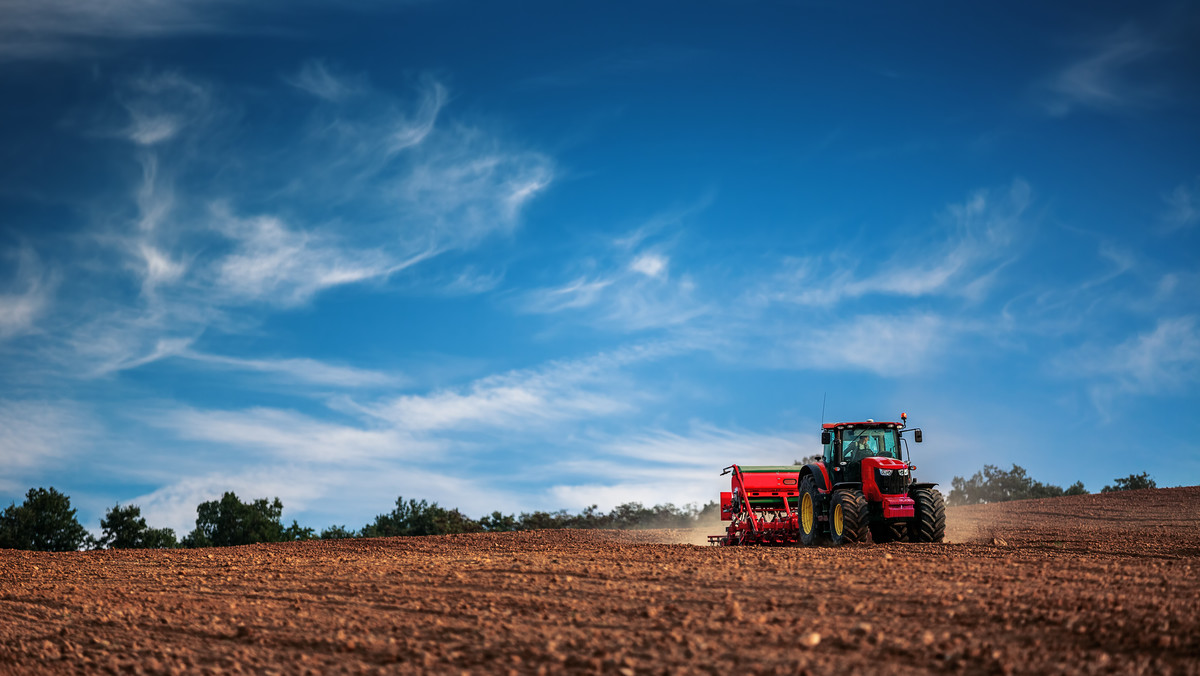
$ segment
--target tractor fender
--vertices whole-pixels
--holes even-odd
[[[935,482],[915,482],[910,484],[909,485],[909,491],[914,490],[922,488],[931,488],[939,484]]]
[[[798,480],[802,481],[805,475],[812,475],[819,491],[826,493],[830,491],[830,483],[826,468],[820,463],[812,463],[805,466],[800,470]]]
[[[835,489],[855,489],[862,490],[863,484],[862,482],[839,482],[832,487]]]

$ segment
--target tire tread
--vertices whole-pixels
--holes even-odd
[[[944,501],[940,492],[933,488],[918,488],[912,492],[911,496],[914,500],[915,514],[909,534],[913,542],[943,542],[945,534],[946,518]]]
[[[869,514],[867,502],[861,491],[856,489],[839,489],[834,491],[830,504],[831,524],[831,536],[835,544],[843,544],[865,542],[868,529]],[[832,514],[833,506],[842,503],[844,531],[840,538],[832,532]]]

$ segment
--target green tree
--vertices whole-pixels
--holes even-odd
[[[76,510],[71,508],[69,497],[52,488],[32,488],[27,492],[25,501],[19,506],[13,503],[0,514],[0,548],[42,551],[77,551],[88,539],[88,533],[76,518]]]
[[[344,525],[334,525],[321,531],[319,536],[322,540],[345,539],[358,537],[358,532],[347,529]]]
[[[539,511],[527,513],[521,513],[516,519],[515,530],[523,531],[568,528],[572,522],[573,517],[564,510],[552,512]],[[587,527],[601,527],[594,525],[588,525]]]
[[[1148,473],[1144,472],[1140,474],[1132,474],[1124,478],[1118,478],[1114,480],[1115,485],[1111,486],[1107,485],[1101,489],[1101,493],[1107,493],[1119,491],[1149,489],[1157,488],[1156,482],[1150,477]]]
[[[308,527],[302,527],[293,519],[293,523],[284,530],[282,537],[283,541],[303,541],[316,539],[317,536],[314,528]]]
[[[294,522],[292,528],[285,529],[280,521],[283,505],[277,496],[272,502],[264,498],[248,503],[242,503],[233,492],[226,492],[219,501],[204,502],[197,507],[196,528],[184,538],[183,547],[229,546],[250,544],[262,542],[278,542],[296,539],[305,530],[311,535],[311,529],[302,529]]]
[[[710,501],[709,503],[705,504],[697,514],[694,519],[697,524],[720,519],[720,506],[718,502],[714,501]]]
[[[100,520],[102,534],[95,544],[100,548],[123,549],[173,548],[178,546],[174,531],[169,528],[155,529],[149,527],[140,513],[140,508],[135,505],[122,507],[118,504],[106,512],[105,517]]]
[[[952,481],[952,489],[946,503],[952,505],[965,505],[1062,496],[1069,492],[1060,487],[1039,482],[1028,476],[1025,469],[1014,464],[1011,470],[1006,471],[989,464],[969,479],[955,476]],[[1087,492],[1080,481],[1070,487],[1071,494],[1082,494]]]
[[[1081,481],[1077,481],[1066,489],[1065,488],[1064,495],[1086,495],[1088,492]]]
[[[373,523],[365,525],[361,532],[364,537],[415,536],[483,532],[483,528],[480,523],[464,515],[456,509],[447,510],[434,503],[412,499],[405,502],[402,496],[397,498],[396,507],[390,513],[378,515]]]
[[[487,532],[504,532],[516,530],[517,523],[515,515],[504,515],[499,511],[495,511],[490,515],[482,517],[479,521],[481,528]]]

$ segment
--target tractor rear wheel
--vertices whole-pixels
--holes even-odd
[[[941,493],[932,487],[916,489],[910,494],[914,501],[914,517],[909,528],[909,534],[913,542],[940,542],[944,540],[946,522],[944,501]]]
[[[817,516],[821,513],[821,498],[812,475],[806,475],[801,482],[799,488],[799,529],[800,540],[803,545],[810,546],[820,542],[822,528]]]
[[[907,524],[903,521],[880,521],[878,522],[873,522],[870,527],[873,542],[878,544],[897,541],[902,542],[907,540],[908,536]]]
[[[856,489],[838,489],[833,492],[830,509],[830,532],[832,541],[836,545],[860,542],[865,542],[868,530],[868,524],[869,516],[868,505],[861,491]]]

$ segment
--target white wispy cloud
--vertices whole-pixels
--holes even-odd
[[[429,455],[438,449],[438,444],[415,439],[395,429],[381,429],[360,427],[321,420],[292,411],[266,408],[254,408],[234,411],[183,409],[162,412],[147,421],[151,424],[171,430],[182,439],[212,442],[267,453],[278,459],[297,462],[356,463],[382,458],[400,459]]]
[[[455,126],[416,148],[413,164],[394,182],[391,192],[396,204],[409,216],[425,224],[439,243],[457,247],[474,244],[487,234],[511,232],[523,207],[533,197],[548,186],[553,178],[553,164],[548,157],[538,152],[504,150],[477,130]]]
[[[962,327],[935,314],[918,314],[877,315],[867,314],[852,316],[816,329],[805,331],[793,340],[780,340],[781,349],[771,357],[775,363],[794,368],[863,371],[891,377],[913,374],[936,366],[937,360],[962,331]]]
[[[480,379],[463,388],[441,390],[422,395],[405,395],[377,404],[358,406],[359,410],[406,431],[419,432],[489,428],[514,430],[542,427],[551,422],[607,417],[635,410],[636,402],[647,395],[628,386],[621,374],[621,368],[637,362],[655,359],[674,352],[677,348],[666,343],[630,347],[588,358],[550,363],[536,369],[513,371]]]
[[[653,270],[658,274],[648,274],[648,266],[656,262],[636,259],[625,266],[600,277],[575,279],[560,287],[535,289],[524,295],[520,309],[528,313],[552,314],[575,310],[586,310],[588,314],[583,318],[587,323],[607,329],[621,331],[637,331],[683,325],[711,310],[695,296],[696,284],[689,274],[680,275],[677,280],[668,279],[664,268]]]
[[[77,307],[75,312],[61,316],[45,342],[34,351],[38,364],[57,368],[60,376],[93,378],[139,367],[183,352],[210,326],[221,320],[221,312],[207,303],[169,302],[153,297],[125,302],[121,299],[89,298],[85,305]]]
[[[117,96],[128,117],[128,123],[118,131],[119,135],[140,146],[155,146],[173,140],[186,128],[206,121],[212,112],[212,88],[177,72],[165,71],[145,74],[127,79]]]
[[[9,251],[0,256],[0,260],[11,261],[15,259],[13,280],[0,279],[0,311],[0,339],[27,333],[35,329],[37,320],[48,309],[53,282],[49,274],[43,270],[39,259],[33,249],[27,246],[22,246],[13,251]]]
[[[1200,380],[1200,335],[1197,316],[1191,315],[1159,319],[1152,331],[1140,333],[1118,344],[1112,345],[1088,344],[1056,360],[1056,370],[1063,376],[1099,381],[1100,387],[1093,394],[1158,394],[1176,392],[1192,387]]]
[[[1164,197],[1165,210],[1161,218],[1163,232],[1169,233],[1191,228],[1200,222],[1200,175],[1189,184],[1181,184]]]
[[[516,475],[462,476],[462,465],[517,447],[532,455],[552,456],[551,467],[567,471],[596,469],[596,456],[621,464],[632,454],[649,453],[638,444],[657,448],[642,462],[668,462],[672,453],[681,453],[688,440],[655,431],[624,443],[615,438],[600,445],[570,441],[575,427],[634,413],[653,396],[632,385],[624,372],[629,366],[675,354],[679,347],[661,343],[635,346],[583,359],[547,363],[539,368],[509,372],[481,378],[460,389],[438,389],[423,395],[387,397],[363,405],[344,398],[331,404],[346,414],[331,420],[328,415],[261,407],[233,410],[214,410],[175,405],[148,409],[137,416],[146,424],[168,432],[174,439],[214,449],[212,458],[163,458],[149,473],[165,480],[165,486],[136,500],[149,520],[189,529],[197,502],[216,498],[227,489],[245,498],[279,495],[286,504],[302,511],[312,503],[328,514],[359,512],[367,501],[375,500],[377,512],[387,511],[397,495],[428,498],[478,514],[495,509],[517,510],[547,507],[555,491],[533,495],[510,490]],[[705,428],[696,435],[716,454],[732,447],[770,447],[775,441],[746,435],[741,445],[735,435]],[[196,474],[201,467],[220,462],[232,452],[239,458],[236,469]],[[462,435],[484,431],[489,441],[484,445]],[[233,359],[233,368],[260,366]],[[184,357],[208,358],[185,351]]]
[[[768,287],[758,292],[762,300],[812,306],[829,306],[844,300],[875,295],[887,295],[913,298],[934,295],[956,296],[977,299],[986,294],[997,273],[1013,256],[1012,247],[1023,227],[1022,219],[1030,203],[1031,189],[1027,183],[1018,179],[1006,190],[998,193],[986,190],[976,191],[963,203],[948,205],[942,217],[945,226],[935,230],[933,236],[907,241],[902,249],[880,255],[875,249],[856,252],[840,250],[822,257],[790,259]]]
[[[247,219],[235,217],[220,207],[214,210],[214,227],[235,244],[233,250],[213,264],[211,284],[214,289],[230,302],[264,301],[287,305],[302,303],[326,288],[387,276],[437,254],[432,250],[417,252],[401,260],[380,249],[362,249],[339,241],[331,234],[319,230],[307,232],[290,227],[274,216],[261,216]]]
[[[516,148],[495,135],[459,122],[439,123],[448,96],[445,87],[429,76],[418,77],[410,99],[371,87],[365,78],[335,73],[321,62],[308,62],[291,83],[313,91],[310,125],[294,128],[294,137],[277,148],[239,137],[238,98],[214,85],[200,83],[179,72],[149,72],[116,80],[120,121],[99,123],[99,133],[126,139],[143,171],[128,193],[136,210],[131,218],[128,204],[114,203],[86,238],[103,249],[88,269],[89,283],[80,293],[123,282],[122,274],[131,274],[141,286],[140,298],[128,299],[111,295],[75,304],[80,316],[63,318],[63,333],[43,347],[51,361],[79,374],[109,374],[182,354],[200,334],[245,330],[257,320],[252,311],[266,307],[285,309],[309,303],[324,290],[345,285],[388,282],[393,276],[435,256],[476,247],[490,235],[510,233],[518,226],[524,205],[553,180],[553,162],[541,153]],[[0,336],[27,330],[47,299],[47,283],[0,297]],[[500,277],[473,275],[450,285],[434,280],[438,292],[478,293],[497,284]],[[338,101],[352,93],[361,106],[341,106]],[[107,255],[117,253],[121,265],[108,267]],[[293,370],[315,373],[315,368],[292,363]],[[274,185],[264,185],[264,177],[276,177]],[[192,364],[222,365],[192,359]]]
[[[305,62],[295,74],[285,78],[285,81],[299,89],[319,98],[334,102],[339,102],[367,90],[368,85],[363,75],[348,75],[336,72],[322,60],[314,59]]]
[[[769,465],[786,464],[811,453],[818,441],[814,438],[725,429],[705,424],[696,424],[686,434],[660,430],[645,432],[637,431],[594,441],[587,452],[551,464],[549,471],[583,479],[552,484],[546,491],[546,503],[572,509],[580,509],[595,504],[605,511],[625,502],[640,502],[646,504],[703,504],[716,499],[720,488],[728,489],[728,479],[719,477],[721,469],[735,462],[744,465]]]
[[[614,439],[599,445],[609,455],[646,464],[656,464],[674,467],[690,467],[710,472],[719,464],[733,458],[744,464],[780,464],[781,459],[800,452],[803,440],[793,435],[780,435],[725,429],[706,424],[694,424],[686,435],[662,430]],[[816,445],[815,439],[807,439],[812,447]]]
[[[441,287],[443,292],[450,295],[468,295],[484,293],[498,288],[504,279],[504,273],[500,270],[485,272],[478,271],[472,266],[468,266]]]
[[[268,0],[250,5],[229,0],[108,0],[82,3],[71,0],[4,0],[0,5],[0,60],[63,59],[90,57],[112,50],[123,41],[161,39],[190,35],[278,33],[298,11],[323,4],[345,9],[373,3],[348,2],[328,3],[318,0],[311,2],[282,2]]]
[[[1063,117],[1079,109],[1090,109],[1105,112],[1121,111],[1150,105],[1159,97],[1158,91],[1144,84],[1136,69],[1162,50],[1152,36],[1133,26],[1125,26],[1119,30],[1096,40],[1087,53],[1055,73],[1039,86],[1045,109],[1052,116]]]
[[[669,259],[665,256],[652,253],[646,253],[637,256],[630,264],[630,268],[634,271],[645,275],[649,277],[659,278],[667,275],[669,266]]]
[[[6,0],[0,7],[0,59],[59,58],[87,53],[95,47],[95,40],[153,37],[214,31],[222,22],[222,17],[232,4],[221,0],[111,0],[101,3],[80,3],[69,0]]]
[[[250,359],[204,353],[188,349],[177,353],[181,358],[228,369],[273,374],[291,381],[347,388],[395,386],[404,384],[406,378],[377,371],[327,363],[307,358],[261,359]]]
[[[570,309],[589,307],[599,301],[603,290],[612,285],[615,279],[597,279],[577,278],[559,287],[536,290],[529,294],[524,305],[524,309],[531,312],[548,313],[555,313]]]
[[[434,129],[439,113],[446,103],[447,91],[440,82],[426,78],[417,110],[411,117],[400,116],[392,122],[387,138],[386,149],[392,154],[420,145]]]
[[[67,458],[85,448],[95,431],[95,425],[87,411],[72,402],[0,399],[0,464],[6,469],[0,477],[0,490],[9,493],[23,492],[27,487],[21,483],[31,476],[55,468]]]
[[[592,250],[586,258],[568,263],[575,270],[570,281],[554,286],[531,289],[522,295],[518,307],[523,313],[556,314],[571,311],[588,323],[608,330],[633,331],[683,326],[713,310],[698,296],[696,278],[687,272],[672,275],[672,258],[668,251],[670,244],[651,241],[670,225],[676,225],[681,213],[654,218],[647,224],[624,236],[603,242],[601,246]]]
[[[159,178],[157,156],[149,152],[142,156],[143,177],[135,198],[138,209],[137,228],[126,236],[126,247],[134,272],[142,277],[142,294],[151,297],[159,286],[180,281],[187,269],[187,264],[183,261],[173,259],[158,240],[171,234],[167,220],[174,205],[174,194],[171,185]]]

